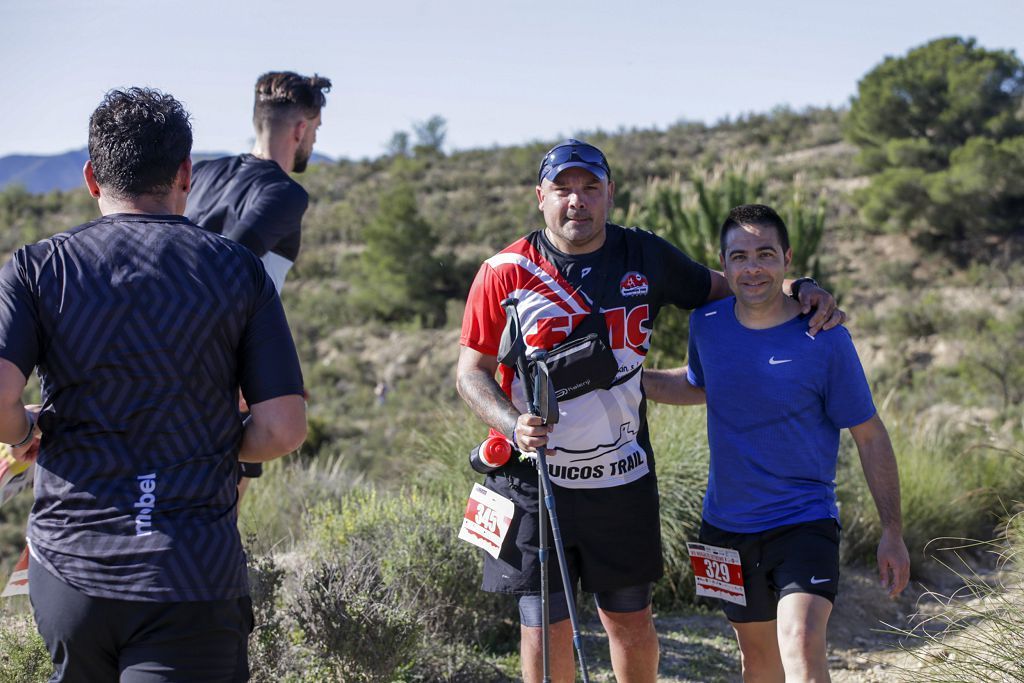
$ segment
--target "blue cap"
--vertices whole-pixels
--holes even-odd
[[[559,173],[569,168],[577,167],[586,169],[601,180],[611,180],[611,171],[604,153],[594,146],[576,139],[567,139],[547,152],[542,160],[538,175],[538,184],[545,179],[553,181]]]

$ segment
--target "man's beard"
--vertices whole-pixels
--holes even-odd
[[[305,171],[308,165],[312,150],[305,150],[300,147],[296,149],[293,164],[292,173],[301,173]]]

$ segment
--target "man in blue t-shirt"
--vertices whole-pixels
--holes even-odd
[[[849,333],[841,326],[810,335],[799,303],[782,292],[783,279],[792,257],[786,225],[774,210],[764,205],[743,205],[732,210],[721,228],[721,264],[734,296],[710,303],[691,314],[688,369],[646,372],[643,382],[649,400],[680,404],[707,403],[711,459],[700,539],[703,544],[739,551],[747,605],[722,602],[738,638],[745,680],[827,680],[826,629],[839,578],[839,531],[835,481],[840,429],[850,429],[883,527],[877,555],[881,583],[891,597],[901,592],[909,580],[909,556],[902,538],[898,471],[890,440],[873,404],[871,393]]]
[[[612,666],[618,681],[655,682],[660,654],[651,603],[654,582],[663,574],[655,458],[650,442],[640,373],[647,356],[654,322],[663,306],[691,308],[730,294],[725,277],[694,262],[670,243],[641,228],[625,228],[607,221],[616,188],[605,153],[582,140],[568,139],[549,150],[540,161],[535,194],[545,224],[483,262],[470,289],[463,322],[457,380],[459,394],[496,435],[503,435],[526,453],[545,446],[557,509],[565,512],[561,528],[571,586],[595,595],[599,617],[609,639]],[[497,557],[485,555],[483,590],[516,594],[519,603],[523,680],[532,683],[543,679],[545,633],[549,634],[551,679],[559,683],[575,680],[567,596],[556,566],[551,569],[549,629],[545,631],[541,595],[537,481],[535,465],[514,459],[488,476],[485,485],[515,506],[514,538],[507,538]],[[604,338],[618,369],[607,386],[559,399],[560,420],[552,427],[527,410],[523,379],[497,360],[507,316],[501,302],[514,296],[526,352],[552,348],[584,333]],[[841,323],[844,315],[822,289],[794,284],[807,307],[820,309],[805,322],[811,332]]]
[[[299,447],[306,433],[302,375],[280,300],[259,259],[244,247],[197,226],[181,215],[191,183],[191,129],[186,111],[170,95],[134,88],[110,92],[91,116],[85,182],[103,217],[18,250],[0,272],[0,440],[12,444],[15,459],[36,461],[35,500],[28,523],[30,596],[36,621],[56,669],[52,681],[233,681],[247,679],[246,642],[252,624],[245,556],[235,520],[237,508],[236,474],[239,460],[263,463]],[[33,369],[40,377],[42,405],[24,407],[21,394]],[[239,386],[250,401],[251,414],[244,422],[236,411]]]

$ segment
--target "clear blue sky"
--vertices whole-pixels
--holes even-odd
[[[944,35],[974,36],[986,48],[1012,49],[1024,56],[1024,1],[1020,0],[805,0],[712,2],[635,0],[543,3],[534,1],[318,0],[290,3],[255,0],[92,0],[0,0],[0,62],[4,70],[0,123],[0,153],[56,153],[86,145],[87,117],[108,88],[135,85],[157,86],[184,101],[193,115],[196,150],[245,151],[250,143],[251,90],[257,75],[272,68],[321,73],[334,80],[317,149],[334,157],[378,156],[393,133],[438,113],[447,119],[449,150],[550,140],[581,130],[666,126],[682,119],[713,122],[723,117],[777,106],[844,105],[855,91],[857,81],[884,58]]]

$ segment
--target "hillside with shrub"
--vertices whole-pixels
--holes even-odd
[[[985,637],[992,648],[1005,648],[1020,631],[1020,517],[1011,522],[1024,498],[1024,71],[1017,56],[949,37],[884,61],[863,79],[849,109],[775,110],[709,125],[683,122],[663,130],[591,131],[577,134],[607,152],[617,187],[613,220],[654,230],[717,268],[717,228],[730,206],[757,201],[777,206],[793,233],[795,275],[812,274],[839,297],[897,454],[902,480],[904,529],[918,587],[966,585],[1009,606]],[[476,551],[455,537],[474,475],[465,457],[487,431],[455,395],[454,372],[464,297],[480,261],[542,223],[533,190],[539,160],[554,139],[522,146],[443,153],[443,119],[414,146],[398,135],[391,154],[373,160],[313,166],[299,179],[310,193],[302,250],[283,297],[310,393],[308,440],[300,452],[268,466],[242,505],[240,524],[250,552],[258,625],[252,641],[254,681],[502,681],[516,678],[518,627],[513,603],[479,592],[480,562]],[[666,574],[654,593],[659,626],[708,609],[695,601],[685,544],[697,531],[708,458],[703,408],[652,407],[651,430],[661,491]],[[35,195],[11,187],[0,192],[0,253],[95,217],[95,203],[84,190]],[[873,563],[879,523],[851,440],[844,434],[838,478],[844,561],[853,576]],[[0,631],[0,680],[44,681],[49,663],[27,624],[25,601],[7,601]],[[654,328],[651,364],[669,367],[685,361],[687,314],[666,310]],[[737,654],[725,644],[718,660],[695,658],[697,671],[663,661],[665,680],[735,680]],[[8,570],[19,549],[29,502],[24,496],[0,509],[0,568]],[[989,545],[961,552],[974,582],[952,578],[935,557],[935,538],[977,539]],[[993,616],[958,616],[956,598],[942,614],[953,644]],[[902,641],[911,653],[942,646],[945,633],[926,629],[928,642]],[[913,604],[904,604],[893,626],[919,635]],[[891,679],[920,676],[921,667],[893,665]],[[982,662],[977,670],[942,680],[990,680]],[[1004,680],[1024,680],[1019,664]],[[897,648],[897,633],[879,647]]]

